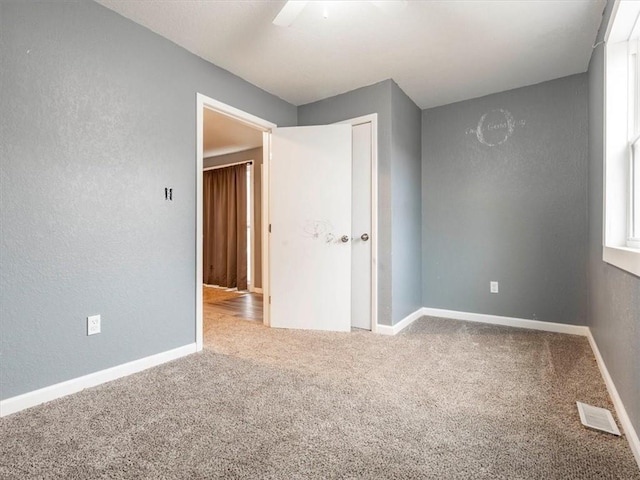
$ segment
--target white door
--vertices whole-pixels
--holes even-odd
[[[353,126],[352,135],[353,142],[352,151],[352,242],[352,302],[351,325],[357,328],[371,330],[372,314],[372,292],[371,288],[372,282],[371,260],[372,252],[372,208],[371,204],[372,192],[372,168],[371,164],[372,148],[372,126],[371,122]]]
[[[348,125],[330,125],[326,126],[279,128],[272,130],[270,172],[270,222],[271,226],[270,247],[270,323],[271,327],[343,331],[351,331],[351,251],[352,127]]]

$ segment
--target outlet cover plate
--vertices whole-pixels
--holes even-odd
[[[101,333],[101,315],[95,315],[87,317],[87,335],[93,335]]]
[[[499,285],[498,281],[491,281],[490,284],[490,293],[499,293]]]

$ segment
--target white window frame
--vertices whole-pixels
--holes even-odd
[[[629,114],[628,118],[629,126],[629,199],[628,230],[627,247],[640,249],[640,122],[640,41],[632,31],[632,39],[628,44],[628,95]],[[640,27],[640,23],[637,22],[634,31]]]
[[[637,134],[630,143],[630,170],[629,189],[630,193],[629,206],[629,211],[627,247],[635,249],[640,249],[640,134]]]
[[[633,147],[640,129],[640,114],[638,82],[640,78],[638,67],[638,32],[640,24],[640,2],[624,0],[617,0],[614,5],[607,31],[605,36],[604,163],[603,260],[640,277],[640,241],[632,235],[633,231],[639,232],[639,227],[634,225],[633,196],[640,194],[640,185],[636,186],[633,181],[634,167]]]

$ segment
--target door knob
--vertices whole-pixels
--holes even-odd
[[[349,236],[345,235],[344,234],[341,238],[341,240],[343,243],[347,243],[349,240]]]
[[[361,237],[362,241],[368,241],[369,239],[369,235],[366,233],[362,234]]]

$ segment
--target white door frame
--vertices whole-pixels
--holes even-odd
[[[371,123],[371,213],[371,243],[371,271],[372,275],[371,280],[371,333],[377,333],[378,307],[378,268],[377,270],[378,258],[378,117],[377,113],[374,113],[342,121],[335,123],[344,124],[351,124],[352,127],[367,123]]]
[[[197,109],[196,113],[197,123],[196,178],[196,326],[196,350],[200,352],[203,348],[203,255],[203,160],[204,153],[203,144],[204,108],[212,110],[263,132],[262,223],[262,283],[264,299],[268,299],[269,289],[268,261],[269,255],[268,215],[269,183],[268,174],[270,155],[270,133],[277,125],[197,92]],[[269,319],[268,302],[264,300],[264,323],[269,326]]]
[[[197,113],[196,184],[196,349],[200,352],[203,348],[203,300],[202,296],[203,254],[203,160],[204,156],[203,145],[203,109],[207,108],[229,117],[263,132],[262,201],[262,280],[263,302],[263,324],[270,326],[269,306],[269,256],[270,249],[269,238],[269,185],[271,129],[278,127],[273,123],[197,92]],[[371,269],[372,273],[371,298],[371,332],[377,333],[378,307],[378,142],[378,115],[376,113],[337,122],[354,126],[370,122],[372,127],[371,164],[372,183],[371,187],[372,227],[371,236],[372,246]]]

